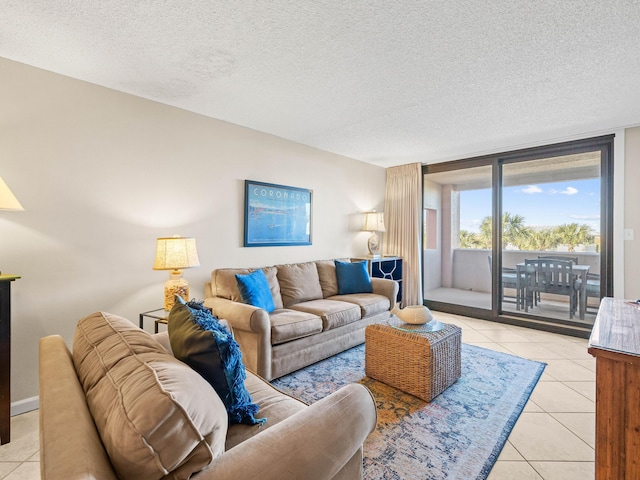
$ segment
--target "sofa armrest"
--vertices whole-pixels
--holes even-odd
[[[270,335],[271,326],[268,313],[264,310],[254,306],[217,297],[211,297],[204,300],[204,305],[211,308],[213,314],[219,318],[225,318],[233,330],[242,330],[271,336]]]
[[[247,368],[266,379],[271,380],[272,351],[271,346],[271,323],[269,315],[265,310],[246,304],[218,297],[205,298],[204,305],[211,308],[214,315],[225,319],[231,327],[234,333],[234,337],[240,346],[243,356],[243,362]]]
[[[350,384],[275,425],[232,448],[219,457],[205,470],[194,475],[193,480],[227,480],[245,479],[278,480],[287,479],[326,480],[334,478],[354,455],[360,451],[366,438],[375,428],[377,421],[377,412],[374,400],[367,388],[359,384]]]
[[[373,293],[382,295],[387,297],[390,301],[390,311],[396,306],[397,297],[399,289],[399,284],[395,280],[373,277],[371,279]]]

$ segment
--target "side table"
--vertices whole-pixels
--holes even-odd
[[[372,277],[389,279],[394,280],[399,284],[399,289],[397,297],[397,301],[399,304],[402,300],[403,286],[403,260],[401,257],[391,256],[383,256],[381,257],[355,257],[350,259],[353,261],[366,261],[369,274]]]
[[[167,324],[170,311],[165,310],[162,308],[157,309],[145,312],[139,314],[139,326],[142,330],[144,326],[144,317],[154,319],[154,333],[158,333],[159,329],[159,324]]]

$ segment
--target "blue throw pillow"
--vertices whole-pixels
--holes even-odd
[[[270,313],[275,310],[273,299],[267,278],[262,270],[257,270],[249,274],[243,275],[237,274],[235,275],[237,283],[243,302],[263,309]]]
[[[239,346],[229,331],[221,325],[211,312],[200,303],[193,301],[186,303],[176,295],[176,302],[170,312],[168,320],[168,330],[171,347],[175,357],[187,364],[211,384],[225,405],[230,423],[259,424],[266,422],[265,418],[255,418],[259,408],[253,401],[245,386],[246,373]]]
[[[373,293],[372,284],[367,269],[366,262],[343,262],[335,259],[336,274],[338,286],[338,294]]]

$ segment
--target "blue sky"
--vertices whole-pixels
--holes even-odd
[[[600,229],[600,178],[594,179],[515,186],[503,188],[503,210],[515,214],[522,215],[525,219],[525,224],[534,227],[544,227],[570,223],[588,224],[598,234]],[[477,232],[481,221],[485,217],[491,215],[491,189],[460,192],[460,229]]]

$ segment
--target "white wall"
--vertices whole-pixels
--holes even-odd
[[[12,285],[12,403],[37,396],[37,339],[48,334],[61,334],[70,345],[77,320],[100,309],[138,321],[138,313],[163,306],[163,284],[169,273],[152,270],[156,237],[177,234],[196,237],[201,267],[184,271],[194,298],[203,298],[203,287],[214,267],[253,266],[365,254],[368,232],[360,232],[360,212],[384,208],[385,169],[243,128],[6,60],[0,58],[0,173],[24,207],[25,212],[0,212],[0,270],[23,276]],[[313,189],[313,246],[243,248],[243,211],[245,178]]]
[[[640,127],[625,130],[624,197],[624,229],[632,229],[634,240],[624,240],[624,232],[619,232],[623,235],[624,249],[624,298],[638,300],[640,297],[640,171]]]

